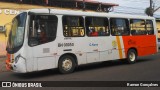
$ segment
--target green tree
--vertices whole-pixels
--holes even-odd
[[[149,16],[153,16],[154,10],[155,9],[149,7],[145,9],[145,13]]]

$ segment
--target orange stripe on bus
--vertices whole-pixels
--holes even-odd
[[[121,45],[119,36],[116,36],[116,38],[118,46],[119,56],[121,60],[123,58]]]

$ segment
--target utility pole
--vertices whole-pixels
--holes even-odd
[[[151,15],[149,16],[153,16],[154,9],[153,6],[153,0],[150,0],[150,11]]]
[[[155,9],[153,5],[153,0],[150,0],[150,9],[154,11],[151,12],[153,13],[160,9],[160,5],[159,7]]]
[[[159,9],[160,9],[160,7],[159,7],[155,9],[153,5],[153,0],[150,0],[150,5],[147,9],[146,7],[145,13],[149,16],[153,16],[155,12]]]
[[[154,1],[150,0],[150,7],[152,10],[153,6],[152,8],[153,3],[153,2]]]
[[[85,0],[83,0],[83,11],[85,11],[86,5],[85,4]]]

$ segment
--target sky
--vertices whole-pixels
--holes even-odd
[[[119,6],[115,7],[114,10],[115,13],[130,13],[133,14],[131,13],[136,14],[142,14],[143,15],[146,8],[150,6],[150,0],[94,0],[96,1],[108,3],[112,3],[119,4]],[[160,7],[160,0],[153,0],[153,1],[155,8],[156,8]],[[159,10],[155,12],[155,16],[160,17],[160,8]]]

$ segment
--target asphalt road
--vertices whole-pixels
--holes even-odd
[[[154,55],[143,57],[138,58],[138,61],[134,64],[127,64],[123,62],[118,60],[116,61],[112,61],[100,63],[92,64],[85,65],[78,67],[74,73],[68,74],[63,75],[58,72],[58,70],[48,70],[30,73],[25,74],[21,74],[12,72],[1,72],[0,75],[0,81],[160,81],[160,54],[155,54],[157,55]],[[117,89],[120,90],[129,90],[127,89]],[[87,88],[83,88],[83,89],[84,90],[88,90]],[[93,90],[97,88],[90,88]],[[146,90],[150,90],[150,89],[143,89]],[[154,89],[155,90],[159,90],[155,88]],[[134,90],[138,90],[136,89],[131,89]],[[104,89],[106,88],[102,88],[100,89]],[[100,90],[99,87],[98,90]],[[67,89],[70,90],[72,89]],[[82,88],[81,89],[78,90],[81,90]],[[67,90],[66,88],[65,90]],[[160,87],[159,89],[160,90]],[[151,90],[154,90],[152,89]]]

